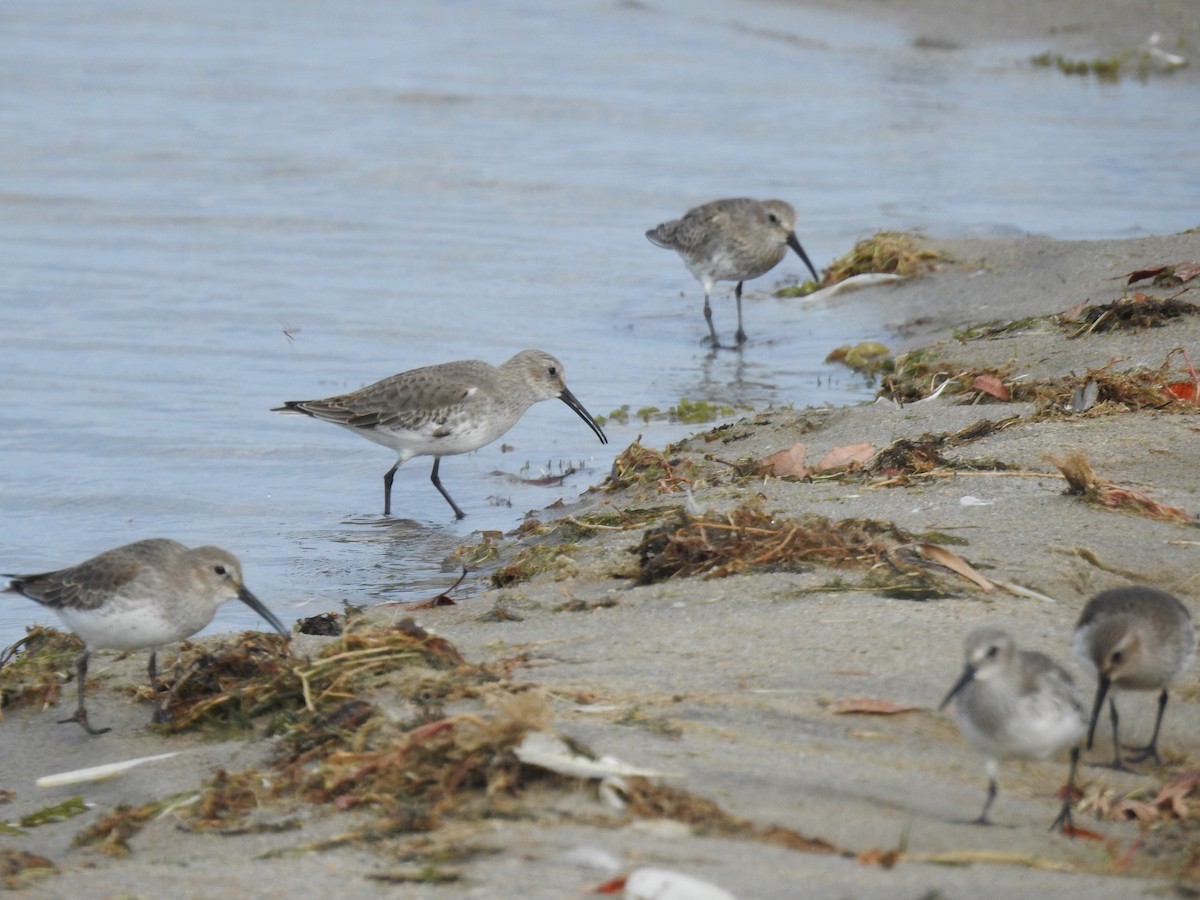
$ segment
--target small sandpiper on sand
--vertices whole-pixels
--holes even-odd
[[[1070,747],[1070,770],[1063,807],[1050,828],[1071,826],[1071,802],[1080,741],[1085,732],[1084,701],[1068,673],[1045,654],[1018,649],[1014,640],[1002,630],[981,627],[967,636],[964,647],[966,660],[963,673],[938,708],[943,710],[952,699],[956,700],[955,718],[964,737],[986,757],[989,782],[983,811],[971,824],[989,825],[987,814],[997,794],[998,763],[1003,759],[1044,760]]]
[[[743,282],[763,275],[782,261],[789,246],[798,254],[818,283],[820,278],[795,234],[796,212],[792,206],[781,200],[760,201],[747,198],[732,198],[714,201],[691,209],[680,219],[665,222],[646,232],[647,238],[657,246],[676,251],[704,289],[704,313],[710,332],[712,348],[721,347],[712,320],[710,296],[716,281],[737,281],[735,292],[738,316],[737,345],[746,341],[742,318],[742,294]]]
[[[608,442],[604,432],[565,384],[563,366],[556,358],[541,350],[529,349],[518,353],[498,367],[476,360],[457,361],[414,369],[387,378],[353,392],[321,400],[289,401],[272,411],[303,414],[343,426],[361,436],[399,452],[398,460],[384,475],[385,500],[384,515],[391,515],[391,490],[397,467],[415,456],[434,456],[431,481],[461,520],[465,515],[441,484],[438,473],[441,457],[469,452],[491,443],[509,430],[535,402],[555,398],[561,399],[587,423],[603,444]]]
[[[101,649],[127,651],[151,648],[148,670],[152,689],[157,694],[156,646],[188,638],[209,624],[220,604],[237,598],[252,608],[286,638],[289,631],[244,585],[240,561],[228,551],[210,545],[191,549],[173,540],[161,538],[144,540],[111,549],[73,567],[40,574],[3,576],[12,579],[4,591],[18,593],[51,609],[86,645],[77,662],[78,708],[74,716],[64,722],[77,721],[91,734],[104,734],[109,728],[96,729],[89,723],[85,702],[86,677],[90,652]],[[166,710],[156,706],[154,721],[162,721]]]
[[[1114,694],[1118,691],[1160,691],[1155,725],[1149,743],[1142,747],[1125,747],[1135,753],[1124,761],[1138,762],[1152,757],[1157,764],[1162,762],[1156,745],[1168,698],[1168,688],[1190,668],[1195,657],[1197,643],[1196,632],[1187,608],[1170,593],[1146,586],[1131,586],[1104,591],[1092,598],[1084,607],[1074,633],[1073,651],[1082,664],[1097,676],[1098,682],[1087,735],[1087,747],[1091,750],[1095,730],[1106,694],[1109,698],[1114,750],[1113,769],[1125,769],[1118,733],[1118,716]]]

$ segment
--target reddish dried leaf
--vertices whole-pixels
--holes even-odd
[[[1186,819],[1188,815],[1188,806],[1183,800],[1196,791],[1200,781],[1200,771],[1192,771],[1162,787],[1154,802],[1155,807],[1165,810],[1169,809],[1172,814],[1181,819]]]
[[[921,543],[916,546],[926,557],[955,572],[973,582],[986,592],[994,590],[994,585],[958,555],[939,545],[928,543]]]
[[[1095,841],[1100,842],[1104,841],[1104,836],[1094,831],[1077,826],[1072,823],[1064,823],[1060,833],[1068,837]]]
[[[859,443],[833,448],[822,458],[815,468],[819,471],[823,471],[857,463],[861,464],[866,462],[876,454],[876,448],[870,443]]]
[[[779,451],[764,458],[759,461],[759,471],[777,477],[794,477],[803,478],[808,476],[812,470],[806,465],[807,450],[804,444],[799,442],[787,449]]]
[[[615,894],[619,892],[623,892],[626,882],[627,876],[621,875],[613,878],[590,889],[588,893],[603,894]]]
[[[860,852],[855,859],[862,865],[875,866],[887,869],[893,868],[902,856],[899,851],[894,849],[885,851],[877,849]]]
[[[854,698],[833,703],[830,707],[834,715],[859,714],[884,715],[892,715],[919,710],[919,707],[899,704],[888,700],[872,698]]]
[[[1191,382],[1177,382],[1167,384],[1163,390],[1174,399],[1197,402],[1197,385]]]
[[[986,374],[976,376],[972,384],[973,389],[986,393],[1002,401],[1009,401],[1011,397],[1010,393],[1001,380],[995,376]]]
[[[1180,283],[1185,283],[1195,278],[1200,275],[1200,262],[1193,262],[1189,261],[1180,263],[1175,266],[1175,277],[1179,279]]]
[[[1153,805],[1130,799],[1126,799],[1112,807],[1111,818],[1121,820],[1136,820],[1144,824],[1150,824],[1161,818],[1159,812]]]
[[[1193,261],[1182,261],[1175,264],[1163,264],[1144,268],[1128,273],[1127,280],[1128,285],[1147,278],[1154,278],[1156,283],[1165,284],[1185,283],[1200,275],[1200,263]]]
[[[1139,281],[1157,276],[1164,272],[1169,266],[1165,264],[1148,267],[1128,273],[1127,278],[1127,285],[1131,285]]]

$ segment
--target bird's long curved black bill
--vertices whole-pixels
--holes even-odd
[[[790,233],[787,238],[787,243],[800,257],[807,266],[812,274],[814,280],[819,284],[821,279],[816,270],[794,233]]]
[[[238,598],[245,603],[267,621],[279,633],[286,638],[290,637],[290,632],[271,611],[266,608],[248,589],[243,586],[238,591]]]
[[[608,444],[607,439],[603,431],[590,414],[570,391],[570,390],[564,387],[558,397],[580,416],[589,426],[598,437],[602,444]]]
[[[1098,679],[1097,689],[1089,724],[1086,745],[1087,749],[1092,750],[1094,734],[1102,709],[1104,701],[1110,686],[1110,679],[1101,674]]]
[[[974,668],[969,665],[965,667],[963,672],[958,680],[945,697],[938,707],[939,711],[944,710],[956,694],[960,692],[967,684],[973,680],[975,673]]]

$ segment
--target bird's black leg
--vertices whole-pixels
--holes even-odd
[[[88,662],[90,652],[86,647],[77,660],[78,698],[78,706],[75,714],[71,717],[60,721],[59,723],[78,722],[89,734],[96,735],[105,733],[111,730],[110,728],[95,729],[89,724],[85,703],[85,691]]]
[[[384,516],[390,516],[391,501],[390,500],[392,487],[394,476],[399,466],[399,462],[385,473],[384,479],[385,495],[385,503]]]
[[[719,349],[720,345],[713,322],[709,295],[706,291],[704,305],[704,314],[708,326],[710,330],[711,342],[711,346],[713,350]]]
[[[738,324],[736,335],[736,341],[739,346],[745,342],[747,338],[743,328],[742,309],[742,296],[743,282],[738,281],[735,290]]]
[[[1070,836],[1073,836],[1072,805],[1075,779],[1080,752],[1078,745],[1071,749],[1069,774],[1063,804],[1059,814],[1050,827],[1051,832],[1061,826],[1062,830]]]
[[[1115,770],[1124,771],[1128,771],[1128,767],[1124,765],[1121,755],[1121,746],[1119,742],[1119,718],[1114,697],[1110,695],[1109,700],[1110,716],[1112,727],[1112,736],[1114,747],[1114,758],[1110,767]]]
[[[1157,748],[1157,743],[1160,727],[1168,700],[1168,691],[1165,687],[1159,696],[1156,720],[1151,740],[1147,745],[1140,747],[1125,747],[1124,749],[1134,751],[1133,755],[1126,757],[1126,761],[1135,763],[1143,761],[1148,758],[1153,757],[1155,763],[1161,765],[1162,761]]]
[[[431,481],[453,509],[457,519],[461,519],[465,518],[465,514],[450,496],[441,483],[439,476],[440,457],[435,457],[431,475]]]
[[[978,818],[970,822],[970,824],[985,826],[992,825],[991,821],[987,818],[987,814],[998,792],[996,780],[993,778],[989,778],[987,794],[983,808]]]

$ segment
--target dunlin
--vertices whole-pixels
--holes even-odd
[[[384,476],[385,498],[384,515],[390,515],[393,477],[398,467],[413,456],[434,456],[431,481],[461,520],[465,515],[439,481],[439,466],[441,457],[469,452],[488,444],[506,433],[536,401],[560,398],[584,420],[603,443],[608,443],[604,431],[565,385],[563,364],[546,352],[532,349],[520,352],[498,367],[476,360],[457,361],[410,370],[382,380],[354,392],[321,400],[289,401],[273,411],[299,413],[344,426],[355,433],[399,452],[398,460]]]
[[[742,294],[743,282],[763,275],[782,261],[789,246],[798,254],[818,282],[820,278],[795,234],[796,213],[792,206],[781,200],[760,201],[747,198],[734,198],[714,201],[691,209],[681,219],[665,222],[646,232],[647,238],[657,246],[676,251],[704,290],[704,313],[710,332],[712,347],[720,346],[712,320],[710,296],[716,281],[736,281],[735,295],[737,303],[738,325],[736,340],[739,345],[746,341],[742,318]]]
[[[1160,691],[1156,719],[1150,743],[1142,747],[1125,747],[1135,753],[1126,760],[1137,763],[1150,757],[1161,764],[1157,743],[1160,727],[1168,700],[1168,687],[1186,672],[1194,660],[1197,642],[1195,630],[1188,609],[1170,593],[1146,586],[1131,586],[1104,591],[1092,598],[1084,608],[1074,631],[1073,650],[1084,666],[1096,673],[1098,682],[1088,730],[1087,747],[1091,749],[1096,726],[1106,694],[1109,698],[1114,748],[1113,768],[1125,770],[1118,735],[1118,714],[1113,694],[1119,690]]]
[[[1043,760],[1071,747],[1071,764],[1064,804],[1052,827],[1071,824],[1071,798],[1079,752],[1078,744],[1086,729],[1084,702],[1069,674],[1045,654],[1018,649],[1013,639],[1002,630],[983,627],[970,633],[965,642],[965,666],[961,676],[942,702],[939,709],[956,699],[956,719],[963,736],[987,758],[988,790],[983,810],[973,824],[991,824],[986,816],[997,793],[998,762],[1009,759]]]
[[[51,609],[86,644],[77,661],[78,685],[78,709],[73,717],[63,722],[78,721],[91,735],[107,732],[109,728],[95,729],[89,722],[85,704],[85,687],[89,656],[93,650],[104,649],[127,651],[150,648],[149,672],[152,689],[157,693],[156,646],[187,638],[209,624],[220,604],[236,598],[243,601],[286,637],[289,631],[244,585],[239,559],[220,547],[206,546],[191,549],[173,540],[160,538],[139,541],[109,550],[75,566],[47,573],[4,577],[13,579],[4,590],[21,594]],[[155,711],[155,721],[161,721],[163,709]]]

